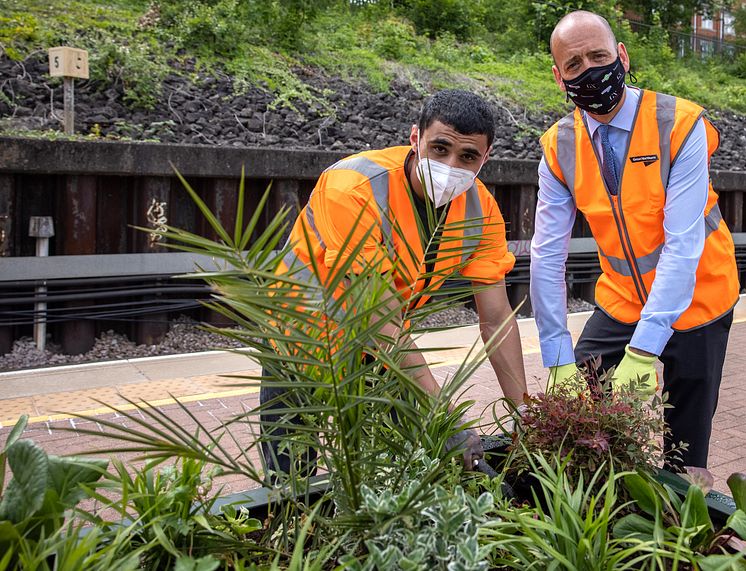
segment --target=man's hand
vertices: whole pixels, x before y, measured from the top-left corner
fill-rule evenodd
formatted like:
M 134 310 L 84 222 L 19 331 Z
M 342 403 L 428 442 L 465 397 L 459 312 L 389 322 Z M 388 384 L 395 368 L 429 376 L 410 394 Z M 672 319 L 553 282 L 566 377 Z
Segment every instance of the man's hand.
M 463 449 L 463 464 L 466 470 L 473 470 L 480 459 L 484 456 L 484 452 L 480 438 L 473 428 L 464 429 L 450 437 L 446 442 L 445 447 L 447 453 L 454 449 Z
M 564 365 L 554 366 L 549 368 L 550 372 L 547 388 L 547 393 L 551 392 L 555 386 L 561 387 L 571 383 L 577 383 L 579 372 L 576 363 L 572 362 Z
M 638 393 L 643 397 L 648 397 L 654 395 L 658 387 L 657 378 L 657 372 L 654 365 L 657 356 L 651 355 L 643 355 L 636 352 L 627 345 L 625 348 L 625 355 L 620 363 L 612 375 L 612 388 L 616 390 L 630 385 L 635 380 Z

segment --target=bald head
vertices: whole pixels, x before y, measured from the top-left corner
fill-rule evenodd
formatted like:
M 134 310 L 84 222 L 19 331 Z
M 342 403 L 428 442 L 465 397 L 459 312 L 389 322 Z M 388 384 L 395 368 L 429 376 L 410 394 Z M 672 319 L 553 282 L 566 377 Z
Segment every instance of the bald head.
M 557 58 L 556 51 L 558 44 L 563 43 L 577 34 L 581 34 L 589 36 L 595 36 L 596 40 L 602 41 L 612 47 L 616 46 L 616 38 L 607 20 L 600 15 L 587 11 L 579 10 L 570 13 L 561 18 L 555 27 L 550 38 L 550 50 L 556 62 Z
M 578 107 L 597 117 L 603 122 L 610 120 L 620 107 L 619 103 L 624 101 L 624 74 L 630 70 L 629 55 L 623 43 L 617 43 L 613 32 L 607 20 L 596 14 L 586 11 L 575 11 L 562 18 L 557 24 L 551 36 L 550 46 L 554 63 L 552 70 L 556 83 Z M 599 93 L 593 92 L 598 86 L 595 81 L 587 82 L 583 88 L 580 83 L 572 86 L 574 91 L 570 92 L 565 82 L 579 78 L 592 69 L 598 69 L 604 78 L 602 83 L 612 76 L 611 70 L 614 70 L 614 82 L 618 84 L 616 88 L 608 87 Z M 581 89 L 592 91 L 583 95 L 578 95 Z M 617 59 L 621 65 L 621 69 L 616 65 Z M 600 102 L 600 98 L 609 101 Z M 605 109 L 609 111 L 597 112 Z

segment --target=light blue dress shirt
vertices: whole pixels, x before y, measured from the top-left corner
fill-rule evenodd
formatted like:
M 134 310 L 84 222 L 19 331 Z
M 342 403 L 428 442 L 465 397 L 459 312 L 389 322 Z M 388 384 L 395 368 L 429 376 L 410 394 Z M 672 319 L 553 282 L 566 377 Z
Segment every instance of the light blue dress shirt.
M 700 119 L 681 149 L 670 171 L 664 211 L 664 245 L 657 265 L 655 278 L 630 343 L 632 347 L 660 355 L 673 332 L 672 325 L 689 306 L 693 296 L 696 270 L 703 250 L 705 235 L 704 210 L 707 200 L 709 176 L 705 123 Z M 576 214 L 576 206 L 569 189 L 556 179 L 542 158 L 539 167 L 539 190 L 535 221 L 535 231 L 531 245 L 531 300 L 539 332 L 542 358 L 545 367 L 567 364 L 574 361 L 572 342 L 567 326 L 567 306 L 565 268 L 570 237 Z M 624 165 L 624 155 L 633 124 L 641 91 L 627 85 L 625 101 L 610 123 L 609 138 L 619 165 Z M 591 137 L 599 156 L 603 156 L 598 129 L 600 122 L 585 114 Z M 602 187 L 597 192 L 606 192 Z

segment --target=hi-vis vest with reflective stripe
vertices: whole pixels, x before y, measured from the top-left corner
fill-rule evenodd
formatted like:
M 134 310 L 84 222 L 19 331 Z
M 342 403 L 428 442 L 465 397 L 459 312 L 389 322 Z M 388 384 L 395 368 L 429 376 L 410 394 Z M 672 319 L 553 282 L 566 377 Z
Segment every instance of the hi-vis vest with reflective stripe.
M 294 247 L 284 260 L 286 268 L 306 267 L 295 276 L 306 281 L 316 280 L 308 266 L 312 255 L 315 259 L 323 283 L 340 252 L 334 249 L 335 245 L 325 243 L 324 236 L 337 235 L 340 218 L 352 223 L 364 209 L 365 214 L 355 231 L 363 235 L 372 227 L 370 241 L 375 247 L 375 251 L 364 250 L 367 261 L 380 260 L 384 271 L 391 268 L 391 262 L 395 261 L 393 276 L 396 289 L 407 299 L 425 286 L 423 280 L 412 279 L 424 272 L 422 243 L 417 229 L 416 214 L 407 186 L 404 165 L 410 147 L 401 146 L 365 152 L 343 159 L 326 169 L 319 179 L 307 204 L 298 216 L 289 238 Z M 507 250 L 504 223 L 493 197 L 480 181 L 476 181 L 469 190 L 452 200 L 447 216 L 444 234 L 449 240 L 446 246 L 439 249 L 434 270 L 443 279 L 431 279 L 430 287 L 436 286 L 455 271 L 471 280 L 492 283 L 500 281 L 513 266 L 516 258 Z M 324 198 L 332 191 L 345 193 L 345 198 L 352 197 L 346 208 Z M 474 220 L 476 223 L 461 224 L 464 220 Z M 485 246 L 485 241 L 491 237 L 491 242 Z
M 572 193 L 576 205 L 588 222 L 597 243 L 602 275 L 597 281 L 595 293 L 596 302 L 610 317 L 627 324 L 638 321 L 654 280 L 657 264 L 664 245 L 664 209 L 669 172 L 680 150 L 704 111 L 692 102 L 642 89 L 626 154 L 622 163 L 618 193 L 615 197 L 608 192 L 601 171 L 600 161 L 583 117 L 578 109 L 555 124 L 541 138 L 545 159 L 552 172 Z M 696 281 L 692 303 L 673 325 L 674 329 L 683 331 L 704 325 L 727 313 L 738 300 L 738 278 L 732 238 L 718 208 L 717 197 L 710 182 L 705 212 L 706 240 L 696 274 Z M 709 158 L 719 145 L 719 133 L 705 117 Z

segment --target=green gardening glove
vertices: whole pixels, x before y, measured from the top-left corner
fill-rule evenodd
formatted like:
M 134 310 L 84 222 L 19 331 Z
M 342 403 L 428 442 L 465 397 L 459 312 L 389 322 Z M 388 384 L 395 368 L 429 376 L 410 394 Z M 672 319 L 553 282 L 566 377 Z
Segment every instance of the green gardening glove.
M 572 362 L 564 365 L 549 367 L 550 373 L 547 388 L 547 393 L 552 392 L 555 386 L 563 386 L 569 381 L 576 382 L 579 372 L 576 363 Z
M 615 390 L 629 386 L 632 381 L 637 381 L 637 392 L 643 397 L 650 397 L 656 393 L 658 386 L 658 381 L 657 372 L 654 365 L 657 358 L 656 356 L 647 356 L 641 355 L 630 350 L 630 345 L 625 346 L 625 355 L 620 363 L 615 370 L 612 376 L 612 388 Z

